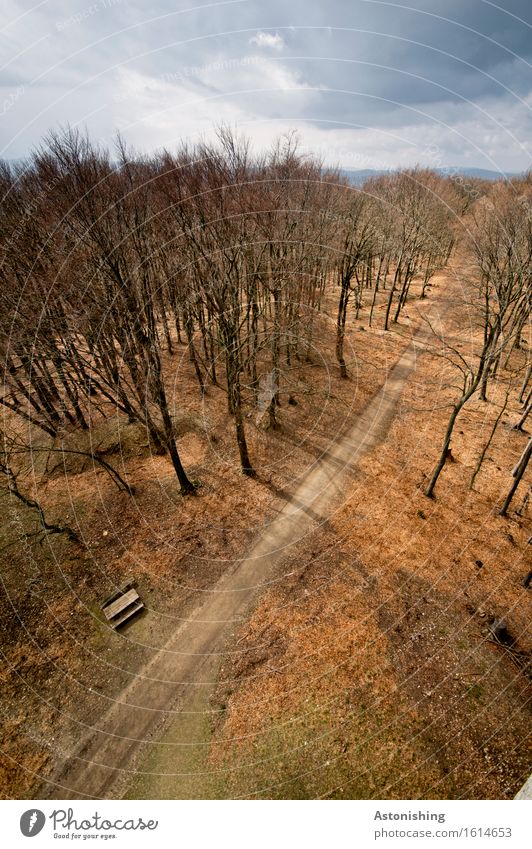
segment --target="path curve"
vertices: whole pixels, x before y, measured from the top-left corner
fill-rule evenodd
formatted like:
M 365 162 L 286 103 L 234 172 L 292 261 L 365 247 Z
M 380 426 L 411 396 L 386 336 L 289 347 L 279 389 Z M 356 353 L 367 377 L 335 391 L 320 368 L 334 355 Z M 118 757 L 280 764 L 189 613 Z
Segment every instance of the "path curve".
M 379 445 L 386 436 L 406 380 L 416 365 L 416 337 L 389 372 L 385 384 L 357 418 L 351 430 L 334 444 L 307 473 L 296 490 L 264 531 L 245 559 L 235 562 L 219 580 L 204 600 L 144 667 L 92 729 L 77 751 L 65 762 L 42 790 L 42 798 L 122 798 L 133 775 L 135 764 L 158 739 L 171 717 L 202 716 L 208 709 L 208 699 L 214 687 L 227 640 L 249 614 L 265 586 L 274 579 L 289 547 L 300 541 L 308 532 L 327 519 L 335 505 L 341 503 L 349 477 L 359 458 Z M 153 784 L 144 797 L 157 799 L 162 795 Z M 184 745 L 191 745 L 190 721 L 186 728 Z

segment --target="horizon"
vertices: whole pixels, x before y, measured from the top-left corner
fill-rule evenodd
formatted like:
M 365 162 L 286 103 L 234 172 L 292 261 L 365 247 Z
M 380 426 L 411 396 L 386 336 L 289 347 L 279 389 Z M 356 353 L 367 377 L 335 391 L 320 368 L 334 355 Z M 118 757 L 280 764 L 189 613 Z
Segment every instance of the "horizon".
M 417 162 L 410 164 L 385 167 L 364 167 L 356 168 L 347 166 L 342 163 L 325 163 L 321 166 L 323 171 L 338 171 L 342 174 L 365 175 L 374 175 L 389 174 L 418 169 L 431 170 L 443 176 L 468 175 L 491 175 L 485 179 L 496 179 L 523 178 L 531 170 L 532 165 L 527 169 L 519 171 L 500 171 L 474 166 L 461 166 L 453 164 L 445 164 L 432 166 Z M 11 158 L 7 157 L 0 157 L 0 161 L 10 164 L 23 164 L 31 162 L 32 157 L 38 154 L 39 150 L 37 146 L 24 157 Z M 140 150 L 135 148 L 132 152 L 134 156 L 155 156 L 160 152 L 156 149 L 149 151 Z M 307 148 L 303 151 L 305 156 L 316 155 Z M 112 144 L 108 143 L 103 147 L 109 151 Z M 45 147 L 46 138 L 43 142 Z

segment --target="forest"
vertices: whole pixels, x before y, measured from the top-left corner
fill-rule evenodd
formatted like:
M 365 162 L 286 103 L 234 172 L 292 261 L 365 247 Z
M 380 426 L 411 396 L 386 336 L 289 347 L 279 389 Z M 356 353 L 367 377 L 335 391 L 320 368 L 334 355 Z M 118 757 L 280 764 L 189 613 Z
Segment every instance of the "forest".
M 54 442 L 67 430 L 89 430 L 94 417 L 120 415 L 145 426 L 155 453 L 169 454 L 183 495 L 196 489 L 180 460 L 160 357 L 185 341 L 201 394 L 212 384 L 225 389 L 243 474 L 255 475 L 246 440 L 245 411 L 260 403 L 267 407 L 266 427 L 277 427 L 276 412 L 282 398 L 290 402 L 290 386 L 282 374 L 293 358 L 303 359 L 312 343 L 313 321 L 327 287 L 337 288 L 336 355 L 341 378 L 348 378 L 343 342 L 348 309 L 366 313 L 371 328 L 377 294 L 386 291 L 383 330 L 399 322 L 414 278 L 422 277 L 420 297 L 424 298 L 434 272 L 446 266 L 457 238 L 465 239 L 457 223 L 467 215 L 467 247 L 477 275 L 464 299 L 483 332 L 482 345 L 465 356 L 449 349 L 464 380 L 453 409 L 441 454 L 426 493 L 431 496 L 443 466 L 458 413 L 477 390 L 484 401 L 491 380 L 504 380 L 523 405 L 522 428 L 532 408 L 531 364 L 512 359 L 529 327 L 531 299 L 530 273 L 532 254 L 530 177 L 487 191 L 454 183 L 419 167 L 369 181 L 361 191 L 297 152 L 297 140 L 288 135 L 265 157 L 252 157 L 247 143 L 222 128 L 217 146 L 201 145 L 151 159 L 131 155 L 120 138 L 113 157 L 76 131 L 51 136 L 42 150 L 20 169 L 2 165 L 2 271 L 4 280 L 1 342 L 4 377 L 1 403 L 20 438 L 30 444 L 29 428 L 38 428 Z M 5 433 L 3 472 L 16 492 L 16 476 L 9 460 L 12 436 Z M 109 467 L 119 486 L 128 485 Z
M 112 486 L 124 517 L 147 483 L 130 458 L 141 456 L 173 471 L 173 522 L 214 527 L 225 493 L 223 474 L 207 482 L 183 439 L 192 396 L 202 434 L 241 478 L 230 477 L 235 499 L 240 486 L 257 527 L 270 507 L 258 487 L 273 484 L 264 464 L 299 427 L 302 445 L 313 432 L 308 417 L 324 414 L 321 446 L 329 428 L 335 440 L 360 378 L 366 404 L 406 345 L 416 344 L 435 365 L 414 400 L 421 441 L 425 421 L 437 410 L 438 428 L 425 446 L 423 477 L 410 490 L 422 519 L 434 504 L 452 503 L 458 515 L 475 492 L 485 492 L 489 511 L 500 520 L 512 516 L 524 533 L 532 488 L 527 474 L 532 448 L 527 429 L 532 409 L 532 175 L 494 182 L 442 174 L 420 166 L 373 177 L 357 188 L 316 158 L 302 153 L 296 134 L 286 134 L 264 153 L 255 153 L 247 140 L 222 126 L 213 140 L 145 156 L 131 150 L 120 136 L 110 151 L 75 129 L 52 132 L 26 162 L 0 164 L 2 309 L 0 314 L 1 400 L 0 505 L 5 530 L 0 536 L 2 559 L 15 565 L 15 572 L 4 579 L 6 615 L 14 619 L 5 651 L 24 649 L 24 633 L 63 593 L 55 587 L 36 614 L 26 586 L 16 586 L 24 561 L 38 562 L 42 583 L 53 561 L 67 584 L 90 581 L 90 619 L 96 619 L 100 587 L 88 564 L 92 556 L 106 564 L 89 540 L 97 496 L 80 483 L 80 511 L 70 509 L 78 483 L 89 470 Z M 223 557 L 249 546 L 235 513 L 236 540 L 216 548 L 219 562 L 209 581 L 223 574 Z M 483 424 L 472 426 L 471 454 L 464 461 L 457 446 L 472 408 Z M 502 439 L 506 450 L 495 486 L 485 473 Z M 28 793 L 45 762 L 36 758 L 34 774 L 17 778 Z M 532 580 L 523 551 L 519 579 L 527 590 Z M 490 634 L 504 643 L 507 624 L 499 617 Z M 463 464 L 459 484 L 443 485 L 458 463 Z M 171 600 L 174 577 L 169 576 L 160 593 Z M 134 452 L 122 442 L 125 433 L 135 433 Z M 132 570 L 129 562 L 123 574 L 109 577 L 112 586 Z M 512 641 L 520 669 L 529 669 Z M 157 531 L 158 513 L 150 515 L 150 530 Z M 14 752 L 18 743 L 18 724 L 13 718 Z M 156 583 L 158 566 L 152 563 L 150 580 Z M 457 333 L 444 328 L 449 315 Z M 217 434 L 211 421 L 223 422 Z

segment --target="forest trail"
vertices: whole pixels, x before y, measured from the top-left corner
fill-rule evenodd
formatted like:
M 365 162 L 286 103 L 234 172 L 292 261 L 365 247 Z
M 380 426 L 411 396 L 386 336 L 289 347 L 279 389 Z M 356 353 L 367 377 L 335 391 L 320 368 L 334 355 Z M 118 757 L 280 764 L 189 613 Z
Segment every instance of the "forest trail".
M 209 701 L 223 660 L 226 643 L 246 618 L 263 591 L 279 577 L 279 566 L 289 549 L 328 518 L 335 506 L 342 503 L 346 484 L 359 458 L 384 441 L 404 386 L 416 363 L 416 347 L 422 347 L 419 332 L 389 372 L 385 383 L 358 417 L 349 432 L 337 440 L 311 467 L 279 512 L 263 530 L 259 539 L 243 560 L 234 562 L 188 619 L 181 624 L 164 646 L 140 671 L 114 704 L 92 729 L 88 737 L 41 790 L 42 798 L 154 798 L 193 798 L 202 791 L 198 761 L 198 750 L 205 755 L 209 744 Z

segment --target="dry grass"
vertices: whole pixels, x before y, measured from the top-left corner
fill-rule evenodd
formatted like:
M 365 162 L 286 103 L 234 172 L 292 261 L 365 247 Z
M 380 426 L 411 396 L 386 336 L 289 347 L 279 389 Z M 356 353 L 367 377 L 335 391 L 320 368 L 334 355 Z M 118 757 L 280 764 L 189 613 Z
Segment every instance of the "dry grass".
M 35 519 L 22 507 L 5 498 L 0 502 L 5 530 L 0 541 L 3 550 L 1 614 L 7 629 L 3 643 L 2 700 L 4 762 L 0 782 L 4 797 L 30 797 L 63 756 L 67 757 L 91 723 L 95 722 L 124 687 L 235 558 L 241 557 L 300 476 L 377 390 L 391 364 L 406 345 L 410 334 L 408 323 L 397 336 L 359 329 L 363 322 L 352 323 L 345 348 L 353 379 L 341 382 L 334 359 L 334 314 L 336 294 L 332 292 L 316 325 L 316 343 L 309 362 L 293 362 L 289 376 L 297 406 L 288 405 L 284 396 L 279 414 L 280 430 L 268 431 L 256 426 L 254 412 L 247 417 L 247 435 L 258 478 L 251 481 L 240 474 L 232 421 L 227 413 L 225 392 L 213 386 L 202 400 L 184 346 L 165 358 L 168 385 L 173 387 L 174 419 L 181 457 L 191 477 L 200 483 L 197 497 L 182 499 L 169 458 L 153 456 L 142 427 L 94 416 L 90 433 L 65 435 L 64 446 L 82 451 L 96 446 L 135 488 L 135 497 L 119 492 L 102 468 L 72 454 L 46 456 L 35 452 L 20 479 L 21 488 L 38 496 L 50 518 L 67 522 L 78 530 L 84 544 L 79 548 L 53 536 L 41 544 L 16 543 L 16 539 L 35 528 Z M 129 578 L 135 578 L 148 612 L 118 636 L 101 622 L 100 602 Z M 371 339 L 371 356 L 365 352 Z M 39 436 L 36 449 L 45 444 Z
M 449 401 L 454 397 L 443 360 L 425 353 L 407 389 L 385 445 L 363 459 L 342 508 L 292 555 L 285 572 L 296 572 L 263 600 L 248 626 L 237 637 L 237 647 L 246 649 L 227 663 L 215 705 L 226 705 L 226 721 L 217 728 L 211 755 L 212 769 L 223 771 L 227 794 L 266 797 L 443 798 L 510 798 L 530 770 L 530 671 L 522 667 L 531 660 L 530 593 L 520 584 L 530 567 L 529 516 L 500 518 L 495 509 L 510 483 L 510 472 L 528 437 L 510 429 L 519 411 L 511 405 L 472 492 L 467 491 L 469 478 L 502 400 L 503 388 L 492 386 L 488 405 L 473 401 L 461 416 L 453 443 L 454 462 L 447 464 L 432 502 L 422 492 L 442 439 Z M 504 618 L 515 644 L 512 651 L 493 642 L 488 628 L 493 618 Z M 473 332 L 462 324 L 458 307 L 445 315 L 446 331 L 455 336 Z M 449 277 L 445 297 L 456 304 L 460 283 Z
M 505 797 L 513 794 L 528 767 L 529 682 L 516 662 L 530 651 L 529 596 L 519 582 L 527 570 L 527 516 L 502 520 L 493 513 L 525 437 L 502 424 L 472 494 L 467 492 L 467 481 L 500 402 L 502 389 L 492 389 L 489 405 L 471 404 L 460 420 L 453 445 L 454 462 L 444 470 L 435 501 L 427 501 L 420 488 L 434 462 L 452 392 L 440 359 L 422 355 L 385 444 L 362 461 L 342 507 L 286 560 L 284 580 L 264 598 L 247 627 L 238 634 L 214 704 L 227 718 L 216 727 L 211 754 L 215 795 L 389 797 Z M 333 347 L 336 292 L 331 292 L 318 323 L 311 362 L 296 362 L 289 374 L 298 406 L 281 403 L 279 431 L 264 431 L 248 407 L 247 434 L 258 480 L 242 478 L 224 391 L 213 386 L 202 400 L 183 347 L 165 361 L 168 383 L 174 385 L 174 419 L 184 466 L 201 485 L 195 498 L 181 499 L 169 459 L 152 455 L 143 430 L 123 423 L 118 434 L 109 422 L 95 421 L 90 437 L 135 487 L 134 499 L 118 491 L 102 470 L 75 463 L 45 479 L 38 462 L 23 482 L 38 491 L 49 513 L 79 528 L 85 545 L 80 550 L 56 537 L 37 547 L 11 546 L 3 568 L 2 618 L 6 625 L 2 678 L 5 760 L 0 782 L 5 796 L 31 796 L 64 752 L 67 757 L 87 725 L 95 721 L 224 570 L 248 549 L 300 477 L 380 387 L 388 369 L 408 343 L 417 320 L 414 301 L 394 333 L 382 334 L 382 302 L 371 331 L 350 317 L 346 351 L 351 380 L 338 379 Z M 102 625 L 99 603 L 112 589 L 133 576 L 149 611 L 118 636 Z M 515 656 L 489 641 L 490 617 L 504 617 L 522 655 Z M 32 524 L 31 517 L 4 501 L 6 545 Z M 438 279 L 442 301 L 452 304 L 458 283 L 442 274 Z M 446 314 L 447 330 L 459 338 L 464 331 L 457 306 Z M 508 422 L 514 421 L 516 409 L 508 408 Z

